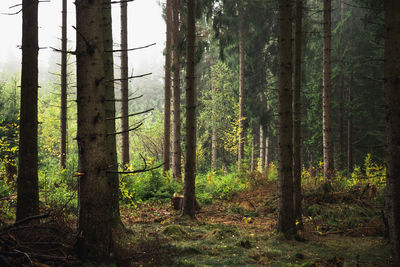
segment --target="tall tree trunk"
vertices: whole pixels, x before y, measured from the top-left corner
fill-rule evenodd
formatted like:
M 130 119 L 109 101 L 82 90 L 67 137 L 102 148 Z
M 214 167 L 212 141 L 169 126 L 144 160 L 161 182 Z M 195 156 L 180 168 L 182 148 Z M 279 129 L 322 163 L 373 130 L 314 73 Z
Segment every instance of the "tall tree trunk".
M 264 167 L 265 171 L 268 171 L 269 163 L 269 146 L 270 140 L 268 134 L 268 127 L 265 127 L 266 131 L 265 129 L 265 156 L 264 165 L 265 163 Z
M 76 246 L 77 253 L 81 258 L 99 261 L 108 261 L 112 257 L 113 245 L 111 232 L 112 210 L 112 191 L 108 179 L 106 162 L 108 162 L 107 151 L 106 98 L 106 83 L 104 67 L 104 49 L 102 21 L 103 0 L 75 0 L 76 12 L 77 42 L 76 46 L 77 54 L 77 82 L 78 134 L 77 133 L 79 164 L 78 170 L 79 176 L 79 208 L 78 231 Z
M 350 80 L 350 82 L 348 90 L 348 104 L 350 107 L 347 124 L 347 153 L 347 176 L 350 180 L 351 177 L 351 173 L 353 172 L 353 120 L 352 115 L 353 111 L 352 106 L 352 95 L 353 77 L 353 73 L 351 73 Z
M 115 99 L 114 76 L 114 64 L 113 53 L 109 52 L 105 52 L 104 56 L 105 86 L 105 95 L 107 100 L 106 105 L 106 125 L 108 133 L 116 133 L 116 127 L 114 118 L 116 114 Z M 112 51 L 113 49 L 112 23 L 111 6 L 111 0 L 103 0 L 103 17 L 102 26 L 104 38 L 104 51 Z M 109 172 L 108 175 L 108 180 L 112 189 L 112 209 L 114 222 L 121 224 L 119 205 L 119 178 L 118 174 Z M 107 135 L 107 168 L 110 170 L 118 170 L 118 161 L 116 147 L 116 135 Z
M 166 34 L 166 44 L 165 67 L 165 80 L 164 103 L 164 127 L 163 150 L 163 162 L 164 160 L 163 170 L 164 176 L 170 168 L 170 136 L 171 132 L 170 128 L 171 112 L 171 67 L 172 63 L 171 58 L 172 31 L 173 17 L 173 9 L 172 0 L 167 0 L 166 5 L 167 20 L 166 27 L 167 25 Z
M 323 38 L 323 146 L 324 168 L 324 183 L 328 182 L 330 178 L 334 175 L 334 167 L 333 150 L 332 139 L 331 116 L 331 49 L 331 0 L 324 0 L 324 9 Z
M 244 137 L 244 73 L 245 69 L 244 48 L 244 13 L 243 9 L 242 4 L 239 4 L 239 62 L 239 122 L 238 129 L 239 133 L 238 140 L 238 168 L 240 171 L 241 167 L 242 161 L 244 157 L 244 142 L 245 144 Z
M 279 192 L 278 215 L 277 227 L 278 231 L 287 234 L 295 234 L 295 220 L 293 202 L 293 148 L 292 139 L 293 133 L 292 96 L 292 46 L 291 41 L 292 35 L 291 0 L 279 0 L 279 27 L 278 50 L 278 120 L 279 128 L 278 134 L 279 180 L 279 184 L 278 188 Z
M 181 39 L 179 30 L 180 26 L 179 17 L 180 9 L 179 0 L 173 0 L 173 11 L 172 42 L 172 53 L 173 89 L 172 93 L 173 105 L 173 120 L 172 131 L 173 135 L 172 146 L 172 177 L 177 180 L 180 181 L 182 178 L 181 153 L 182 155 L 181 144 L 181 124 L 180 99 L 181 95 L 180 88 L 180 59 L 181 55 L 180 50 L 180 45 Z
M 386 103 L 386 120 L 387 142 L 386 160 L 387 174 L 387 194 L 386 198 L 387 206 L 387 215 L 389 227 L 389 233 L 393 256 L 393 266 L 400 266 L 400 174 L 398 169 L 400 165 L 400 104 L 400 20 L 400 2 L 396 0 L 389 0 L 384 1 L 385 21 L 385 65 L 384 70 L 385 76 L 384 83 L 384 87 Z
M 61 119 L 60 117 L 61 124 L 60 131 L 61 129 L 60 152 L 60 165 L 61 169 L 66 169 L 67 141 L 67 50 L 67 0 L 62 0 L 62 36 L 61 40 L 62 44 L 61 49 L 62 50 L 61 55 Z
M 121 18 L 121 68 L 121 118 L 122 116 L 121 125 L 121 131 L 123 132 L 121 135 L 121 164 L 125 167 L 130 161 L 130 157 L 129 152 L 130 148 L 129 131 L 129 99 L 128 101 L 129 95 L 128 66 L 128 34 L 127 23 L 128 19 L 127 12 L 127 7 L 128 3 L 125 1 L 120 2 Z
M 254 136 L 252 140 L 251 151 L 251 156 L 250 171 L 253 172 L 254 172 L 255 166 L 255 157 L 254 153 L 255 147 L 255 141 Z
M 295 62 L 294 73 L 294 84 L 293 86 L 294 90 L 293 105 L 294 109 L 293 118 L 293 127 L 294 125 L 293 134 L 293 172 L 294 178 L 293 182 L 294 188 L 294 207 L 296 220 L 299 222 L 299 226 L 302 227 L 302 218 L 301 203 L 302 199 L 301 192 L 301 175 L 302 171 L 301 156 L 301 80 L 302 44 L 302 20 L 303 0 L 297 0 L 296 4 L 295 25 L 295 44 L 294 58 Z
M 17 201 L 16 220 L 18 221 L 30 216 L 39 214 L 38 170 L 38 102 L 38 0 L 23 0 L 22 5 L 23 20 L 22 37 L 22 60 L 21 83 L 20 123 L 20 134 L 18 164 L 17 195 Z
M 186 115 L 186 145 L 185 166 L 184 189 L 184 202 L 183 215 L 187 215 L 194 219 L 195 213 L 195 188 L 196 166 L 196 98 L 195 73 L 195 33 L 196 35 L 195 26 L 195 0 L 187 0 L 187 35 L 186 54 L 187 58 L 186 95 L 186 104 L 187 108 Z
M 264 130 L 264 126 L 262 125 L 260 125 L 259 134 L 260 139 L 259 148 L 260 152 L 259 153 L 259 167 L 261 173 L 264 169 L 265 161 L 265 143 Z
M 216 97 L 216 89 L 215 87 L 213 74 L 211 71 L 211 79 L 212 99 L 212 134 L 211 143 L 212 141 L 211 148 L 211 154 L 212 152 L 211 161 L 211 166 L 212 170 L 216 170 L 217 168 L 217 124 L 216 120 L 217 116 Z M 211 58 L 212 65 L 214 60 L 212 59 Z
M 339 142 L 338 147 L 339 145 L 338 169 L 342 170 L 344 169 L 345 159 L 345 137 L 344 114 L 344 106 L 345 98 L 344 94 L 345 88 L 345 80 L 344 57 L 344 53 L 345 49 L 344 45 L 339 45 L 340 52 L 339 73 L 339 115 L 338 113 L 339 121 Z M 340 0 L 340 12 L 341 22 L 344 18 L 344 0 Z M 340 34 L 342 42 L 344 39 L 344 33 L 343 26 Z

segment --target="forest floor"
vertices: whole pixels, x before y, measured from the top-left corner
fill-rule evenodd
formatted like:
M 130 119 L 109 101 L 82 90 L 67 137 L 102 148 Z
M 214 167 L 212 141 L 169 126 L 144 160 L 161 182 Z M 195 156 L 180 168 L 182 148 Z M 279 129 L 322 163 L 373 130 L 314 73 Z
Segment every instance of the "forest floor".
M 333 192 L 326 194 L 312 190 L 304 194 L 304 228 L 295 239 L 289 240 L 275 231 L 277 213 L 277 187 L 275 182 L 267 182 L 256 189 L 240 193 L 228 200 L 214 200 L 212 204 L 202 206 L 194 221 L 181 216 L 178 211 L 173 210 L 170 204 L 160 202 L 141 204 L 134 209 L 121 208 L 122 219 L 127 229 L 123 234 L 116 234 L 117 246 L 116 257 L 120 266 L 251 266 L 387 266 L 390 259 L 390 248 L 387 241 L 383 238 L 384 227 L 381 215 L 382 206 L 375 191 L 367 187 L 345 192 Z M 72 228 L 66 226 L 71 223 L 60 215 L 48 219 L 40 225 L 3 227 L 0 236 L 0 266 L 78 266 L 82 264 L 75 258 L 72 248 L 74 237 Z

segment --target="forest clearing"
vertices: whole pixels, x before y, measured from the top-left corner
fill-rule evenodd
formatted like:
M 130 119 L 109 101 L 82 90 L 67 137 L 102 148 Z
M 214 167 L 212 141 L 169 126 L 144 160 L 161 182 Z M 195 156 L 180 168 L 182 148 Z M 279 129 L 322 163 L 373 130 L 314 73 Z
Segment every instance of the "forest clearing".
M 355 187 L 348 191 L 325 193 L 311 187 L 305 190 L 304 213 L 304 229 L 299 232 L 298 236 L 288 239 L 276 232 L 277 192 L 276 181 L 258 177 L 256 188 L 235 193 L 227 199 L 216 199 L 207 204 L 203 204 L 194 221 L 180 215 L 180 211 L 174 210 L 168 199 L 146 202 L 130 207 L 126 206 L 121 209 L 121 217 L 126 229 L 118 232 L 116 256 L 118 266 L 237 266 L 389 266 L 390 252 L 388 241 L 383 238 L 385 229 L 382 218 L 382 192 L 376 191 L 373 186 Z M 23 228 L 19 226 L 3 228 L 0 237 L 0 246 L 3 257 L 1 263 L 19 266 L 29 265 L 29 258 L 37 266 L 79 266 L 83 264 L 73 252 L 74 236 L 76 223 L 74 217 L 65 217 L 64 211 L 53 210 L 50 218 L 44 218 L 41 224 L 34 224 Z M 0 219 L 3 223 L 8 220 L 2 215 Z
M 356 266 L 400 266 L 400 0 L 75 0 L 0 0 L 0 36 L 7 36 L 0 43 L 0 266 Z

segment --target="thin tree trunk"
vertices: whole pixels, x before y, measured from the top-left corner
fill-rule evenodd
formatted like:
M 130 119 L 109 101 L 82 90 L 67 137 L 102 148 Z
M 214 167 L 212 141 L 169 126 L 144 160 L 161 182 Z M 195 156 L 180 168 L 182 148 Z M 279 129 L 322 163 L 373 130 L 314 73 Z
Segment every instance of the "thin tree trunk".
M 334 167 L 333 150 L 332 139 L 331 116 L 331 49 L 331 0 L 324 0 L 324 22 L 323 27 L 324 31 L 323 46 L 323 146 L 324 168 L 324 182 L 327 183 L 334 174 Z
M 295 62 L 294 73 L 294 84 L 293 86 L 294 90 L 293 105 L 294 109 L 293 118 L 293 169 L 294 201 L 295 216 L 298 223 L 298 227 L 302 228 L 302 216 L 301 203 L 302 199 L 301 190 L 301 175 L 302 171 L 301 156 L 301 83 L 302 71 L 301 67 L 302 57 L 302 20 L 303 0 L 297 0 L 296 4 L 295 25 L 295 43 L 294 58 Z
M 121 118 L 122 116 L 121 125 L 121 132 L 123 132 L 121 135 L 121 163 L 124 168 L 130 162 L 129 147 L 130 149 L 129 132 L 129 119 L 128 115 L 129 111 L 129 100 L 128 102 L 129 94 L 128 69 L 128 34 L 127 23 L 128 19 L 127 12 L 127 7 L 128 3 L 125 1 L 120 2 L 121 18 L 121 68 L 121 107 Z
M 172 56 L 173 86 L 172 96 L 173 102 L 173 120 L 172 131 L 173 135 L 172 146 L 172 177 L 177 180 L 181 182 L 182 177 L 181 154 L 182 156 L 181 141 L 181 122 L 180 99 L 181 95 L 180 88 L 180 59 L 181 55 L 180 50 L 180 44 L 181 40 L 179 30 L 180 25 L 179 20 L 179 15 L 180 11 L 179 0 L 173 0 L 173 10 L 172 39 Z
M 279 0 L 279 27 L 278 50 L 278 123 L 279 127 L 278 136 L 279 177 L 278 179 L 279 183 L 278 188 L 279 192 L 278 213 L 277 227 L 278 231 L 287 234 L 294 234 L 296 230 L 293 202 L 293 149 L 292 138 L 293 134 L 292 101 L 292 47 L 291 40 L 292 36 L 291 9 L 291 0 Z
M 265 171 L 268 171 L 269 163 L 269 146 L 270 140 L 268 136 L 268 127 L 265 127 L 266 131 L 265 132 L 266 137 L 265 138 L 265 156 L 264 165 L 265 163 L 264 167 Z
M 104 38 L 104 47 L 105 51 L 113 51 L 112 21 L 111 8 L 111 0 L 103 0 L 103 26 L 102 26 Z M 112 100 L 115 99 L 115 93 L 114 82 L 109 82 L 114 80 L 114 64 L 113 53 L 104 53 L 104 67 L 106 84 L 105 85 L 105 91 L 106 99 Z M 107 176 L 112 188 L 112 206 L 114 226 L 122 224 L 120 217 L 119 202 L 119 178 L 118 174 L 109 172 Z M 118 161 L 116 147 L 116 135 L 107 135 L 107 168 L 110 170 L 118 170 Z M 115 101 L 106 101 L 106 118 L 114 118 L 116 113 Z M 116 127 L 115 120 L 106 120 L 107 133 L 112 133 L 116 132 Z
M 23 0 L 22 5 L 23 20 L 22 37 L 22 56 L 21 89 L 20 120 L 19 161 L 17 187 L 17 201 L 16 220 L 18 221 L 27 217 L 39 214 L 38 170 L 38 97 L 38 4 L 38 0 Z
M 170 125 L 171 115 L 171 67 L 172 63 L 171 58 L 172 31 L 173 15 L 173 11 L 172 0 L 167 0 L 166 5 L 167 20 L 166 27 L 167 25 L 166 34 L 166 44 L 165 67 L 165 80 L 164 103 L 164 122 L 163 155 L 163 161 L 164 163 L 163 168 L 164 176 L 170 168 L 170 141 L 171 127 Z
M 265 143 L 264 130 L 264 126 L 262 125 L 260 125 L 259 134 L 260 139 L 259 150 L 260 150 L 259 155 L 259 167 L 261 173 L 264 170 L 266 154 L 265 156 Z
M 349 114 L 348 113 L 347 139 L 347 176 L 350 180 L 351 177 L 351 173 L 353 172 L 353 120 L 352 115 L 353 111 L 351 107 L 352 107 L 352 95 L 353 77 L 353 73 L 351 73 L 350 80 L 350 84 L 348 90 L 348 103 L 350 107 Z
M 387 172 L 387 194 L 386 198 L 387 206 L 387 215 L 389 227 L 389 233 L 392 250 L 393 266 L 400 266 L 400 174 L 398 169 L 400 165 L 400 104 L 400 81 L 399 83 L 400 72 L 400 2 L 396 0 L 389 0 L 384 1 L 385 19 L 385 65 L 384 70 L 385 76 L 384 83 L 384 87 L 386 103 L 386 120 L 387 142 L 386 160 Z
M 195 74 L 195 0 L 187 0 L 187 50 L 186 54 L 187 56 L 187 72 L 186 83 L 187 87 L 186 92 L 186 104 L 187 108 L 186 115 L 186 125 L 187 129 L 186 134 L 186 146 L 184 188 L 184 202 L 183 215 L 187 215 L 194 219 L 195 215 L 195 188 L 196 166 L 196 97 Z
M 253 172 L 254 172 L 255 166 L 255 160 L 254 153 L 255 147 L 255 143 L 254 136 L 252 140 L 251 152 L 251 156 L 250 171 Z
M 112 191 L 108 178 L 106 164 L 108 160 L 107 153 L 106 96 L 106 83 L 104 67 L 104 49 L 102 21 L 103 0 L 88 1 L 84 0 L 75 0 L 76 12 L 77 42 L 76 46 L 77 54 L 77 83 L 78 131 L 77 135 L 79 163 L 78 171 L 79 175 L 79 206 L 78 233 L 76 245 L 76 251 L 81 258 L 104 262 L 110 261 L 113 253 L 112 228 L 111 224 L 112 218 Z
M 211 79 L 212 99 L 212 136 L 211 140 L 212 142 L 211 147 L 212 147 L 211 151 L 212 153 L 211 166 L 212 170 L 216 170 L 217 168 L 217 126 L 216 119 L 217 115 L 216 98 L 216 89 L 215 87 L 213 74 L 211 71 Z M 212 58 L 212 62 L 213 64 L 213 60 Z
M 240 3 L 239 12 L 239 120 L 238 129 L 239 133 L 238 140 L 238 170 L 242 169 L 241 168 L 242 161 L 244 157 L 244 142 L 245 144 L 244 137 L 244 73 L 245 69 L 244 48 L 244 13 L 242 5 Z
M 60 165 L 61 169 L 66 169 L 67 141 L 67 50 L 67 0 L 62 0 L 62 36 L 61 40 L 62 44 L 61 49 L 62 50 L 61 55 L 61 119 L 60 117 L 61 124 L 60 128 L 61 132 L 60 149 Z
M 338 168 L 343 171 L 345 162 L 344 158 L 345 150 L 345 138 L 344 115 L 344 106 L 345 98 L 344 94 L 345 88 L 345 80 L 344 57 L 344 44 L 339 47 L 341 55 L 340 54 L 339 71 L 340 75 L 339 80 L 339 115 L 338 113 L 339 121 L 339 156 L 338 158 L 339 162 Z M 341 22 L 344 18 L 344 0 L 340 0 L 340 12 Z M 341 36 L 341 40 L 344 41 L 344 32 L 342 27 Z

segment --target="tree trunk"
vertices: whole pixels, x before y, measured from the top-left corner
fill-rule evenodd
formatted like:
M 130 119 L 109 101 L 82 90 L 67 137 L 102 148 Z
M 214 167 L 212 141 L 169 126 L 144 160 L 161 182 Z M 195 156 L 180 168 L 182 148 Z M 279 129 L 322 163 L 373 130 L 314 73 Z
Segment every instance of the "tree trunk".
M 266 137 L 265 138 L 265 156 L 264 165 L 265 163 L 264 167 L 265 171 L 268 171 L 269 163 L 269 145 L 270 141 L 268 135 L 268 127 L 265 127 L 266 131 L 265 132 Z
M 173 120 L 172 131 L 173 135 L 172 146 L 172 177 L 177 180 L 181 182 L 182 176 L 181 157 L 182 153 L 181 146 L 181 122 L 180 99 L 181 95 L 180 88 L 180 59 L 181 55 L 180 50 L 180 45 L 181 39 L 179 31 L 180 25 L 179 18 L 180 8 L 179 4 L 179 0 L 173 0 L 173 14 L 172 37 L 172 53 L 173 89 L 172 93 L 173 105 Z
M 166 44 L 165 67 L 165 80 L 164 103 L 164 122 L 163 157 L 164 164 L 163 166 L 163 170 L 164 176 L 170 168 L 170 136 L 171 132 L 170 128 L 171 112 L 171 67 L 172 63 L 171 58 L 172 30 L 173 16 L 173 11 L 172 0 L 167 0 L 166 5 L 167 20 L 166 23 Z
M 334 174 L 334 167 L 333 150 L 332 139 L 331 116 L 331 49 L 331 0 L 324 0 L 324 6 L 323 43 L 323 146 L 324 168 L 324 182 L 327 183 Z
M 23 20 L 22 39 L 22 60 L 21 83 L 20 123 L 20 136 L 19 145 L 17 191 L 18 196 L 17 201 L 16 220 L 18 221 L 30 216 L 39 214 L 38 168 L 38 87 L 38 0 L 23 0 L 22 5 Z
M 104 49 L 102 21 L 103 0 L 75 0 L 76 12 L 77 42 L 76 46 L 77 56 L 77 84 L 78 132 L 77 136 L 79 163 L 78 171 L 79 175 L 79 208 L 78 231 L 76 246 L 77 253 L 81 258 L 104 262 L 112 259 L 113 245 L 111 232 L 112 210 L 112 191 L 108 179 L 106 162 L 108 162 L 107 151 L 106 99 L 106 83 L 104 67 Z
M 349 113 L 348 115 L 348 119 L 347 124 L 348 122 L 347 131 L 348 131 L 347 136 L 347 176 L 350 180 L 353 169 L 353 120 L 352 115 L 353 111 L 351 107 L 352 107 L 352 95 L 353 77 L 353 73 L 351 73 L 350 80 L 350 84 L 348 90 L 348 103 L 350 107 Z
M 239 133 L 238 140 L 238 170 L 240 170 L 242 162 L 244 155 L 244 142 L 245 144 L 244 137 L 244 73 L 245 69 L 244 50 L 244 13 L 242 5 L 240 3 L 239 12 L 239 122 L 238 129 Z
M 102 24 L 104 39 L 104 51 L 113 51 L 112 23 L 111 6 L 111 0 L 103 0 L 103 20 Z M 105 94 L 107 100 L 115 100 L 114 75 L 114 64 L 113 53 L 107 52 L 104 55 L 105 85 Z M 115 173 L 108 173 L 108 180 L 112 189 L 112 206 L 114 222 L 122 223 L 120 218 L 119 203 L 119 176 Z M 118 161 L 116 147 L 116 135 L 107 135 L 107 170 L 118 170 Z M 116 114 L 115 101 L 106 101 L 106 121 L 107 133 L 116 133 L 116 127 L 114 118 Z
M 302 227 L 302 218 L 301 203 L 302 199 L 301 192 L 301 175 L 302 171 L 301 156 L 301 80 L 302 44 L 302 20 L 303 0 L 297 0 L 296 4 L 295 25 L 295 44 L 294 58 L 295 62 L 294 73 L 294 90 L 293 105 L 294 109 L 293 118 L 293 127 L 294 125 L 293 134 L 293 172 L 294 178 L 293 182 L 294 188 L 294 207 L 296 220 L 299 222 L 298 226 Z
M 129 152 L 130 148 L 129 131 L 129 99 L 128 101 L 129 95 L 128 66 L 128 34 L 127 23 L 128 19 L 127 12 L 127 7 L 128 3 L 126 1 L 122 1 L 120 5 L 121 15 L 121 68 L 120 66 L 121 74 L 121 101 L 121 131 L 123 132 L 121 135 L 121 163 L 124 168 L 130 161 L 130 157 Z
M 260 125 L 259 134 L 260 139 L 259 150 L 260 150 L 259 155 L 259 167 L 261 173 L 264 169 L 266 155 L 265 157 L 265 145 L 264 130 L 264 126 L 262 125 Z
M 187 87 L 186 92 L 186 104 L 187 108 L 186 115 L 186 146 L 184 188 L 184 204 L 183 215 L 187 215 L 194 219 L 196 209 L 195 208 L 195 187 L 196 165 L 196 97 L 195 74 L 195 0 L 187 0 L 187 41 L 187 49 L 186 53 L 187 57 L 187 72 L 186 83 Z
M 251 151 L 251 156 L 250 171 L 253 172 L 254 172 L 255 166 L 255 160 L 254 153 L 255 147 L 255 143 L 254 136 L 252 140 Z
M 211 159 L 211 166 L 212 170 L 216 170 L 217 168 L 217 124 L 216 120 L 217 116 L 216 97 L 216 89 L 215 87 L 213 74 L 211 71 L 211 79 L 212 99 L 212 135 L 211 142 L 212 140 L 211 149 L 212 156 Z M 213 59 L 211 61 L 213 64 Z
M 344 94 L 345 88 L 345 79 L 344 58 L 344 54 L 345 48 L 343 44 L 339 46 L 340 51 L 339 74 L 339 112 L 338 116 L 339 118 L 339 142 L 338 146 L 339 146 L 338 168 L 342 170 L 344 169 L 345 159 L 345 137 L 344 114 L 344 106 L 345 98 Z M 340 0 L 340 12 L 341 22 L 344 18 L 344 0 Z M 342 27 L 341 34 L 341 40 L 344 40 L 344 32 Z
M 62 44 L 61 49 L 62 50 L 61 55 L 61 119 L 60 117 L 61 124 L 60 128 L 61 132 L 60 149 L 60 165 L 61 169 L 66 169 L 67 140 L 67 0 L 62 0 L 62 36 L 61 40 Z
M 278 179 L 279 183 L 278 188 L 279 192 L 278 215 L 277 227 L 278 231 L 287 234 L 295 234 L 295 220 L 293 202 L 293 176 L 292 172 L 293 166 L 293 149 L 292 138 L 293 134 L 292 101 L 292 47 L 291 42 L 292 34 L 291 11 L 291 0 L 279 0 L 279 27 L 278 50 L 278 123 L 279 127 L 278 136 L 279 177 Z
M 400 104 L 400 79 L 400 72 L 400 2 L 396 0 L 389 0 L 384 1 L 385 19 L 385 61 L 384 70 L 385 76 L 384 83 L 384 87 L 386 103 L 386 121 L 387 143 L 386 159 L 387 175 L 387 194 L 386 198 L 387 206 L 387 215 L 389 227 L 389 233 L 393 256 L 393 266 L 400 266 L 400 174 L 398 169 L 400 165 Z

